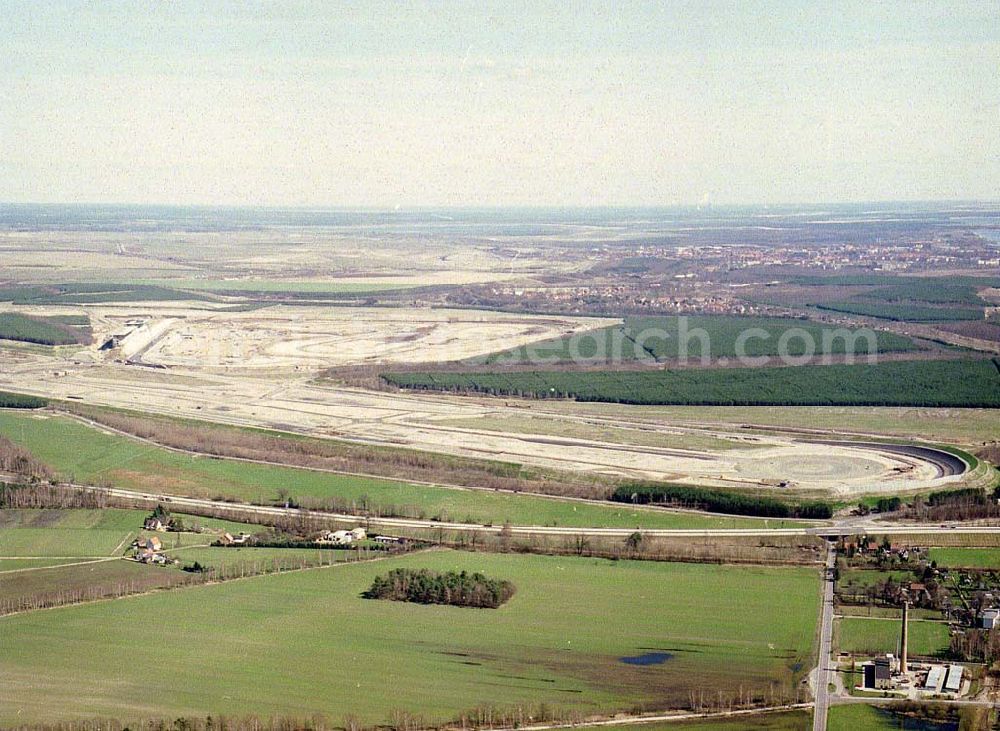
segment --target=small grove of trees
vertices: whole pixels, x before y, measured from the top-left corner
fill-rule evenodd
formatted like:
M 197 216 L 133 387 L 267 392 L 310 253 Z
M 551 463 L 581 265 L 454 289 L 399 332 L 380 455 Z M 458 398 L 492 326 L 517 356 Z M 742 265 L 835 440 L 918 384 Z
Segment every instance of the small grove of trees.
M 912 606 L 936 610 L 940 610 L 950 603 L 950 594 L 939 582 L 932 578 L 932 569 L 924 573 L 922 590 L 915 592 L 909 590 L 910 580 L 896 580 L 890 575 L 885 581 L 858 587 L 845 587 L 839 594 L 842 601 L 846 602 L 897 607 L 901 606 L 904 601 L 910 602 Z
M 102 491 L 89 491 L 44 483 L 16 484 L 0 483 L 0 508 L 54 508 L 58 509 L 75 508 L 83 508 L 98 509 L 110 506 L 107 494 Z
M 985 491 L 979 488 L 970 487 L 956 490 L 947 490 L 934 492 L 927 496 L 927 505 L 930 507 L 936 507 L 948 505 L 986 505 L 989 501 Z
M 52 473 L 50 469 L 27 450 L 8 439 L 0 434 L 0 472 L 12 473 L 21 476 L 34 479 L 52 479 Z M 2 394 L 0 394 L 0 406 L 2 406 Z
M 882 497 L 877 500 L 873 507 L 864 502 L 860 502 L 857 507 L 856 512 L 860 515 L 867 515 L 874 511 L 878 513 L 888 513 L 897 511 L 903 507 L 902 499 L 897 496 L 891 497 Z
M 642 546 L 644 538 L 641 532 L 636 531 L 629 535 L 626 540 L 626 547 L 629 553 L 632 554 L 639 552 Z
M 966 707 L 962 708 L 950 704 L 919 701 L 911 701 L 907 700 L 886 704 L 883 708 L 898 722 L 910 719 L 917 722 L 915 726 L 923 722 L 928 722 L 935 725 L 944 723 L 957 724 L 958 731 L 971 731 L 988 728 L 989 708 Z M 986 711 L 985 718 L 981 711 Z
M 891 497 L 882 497 L 878 499 L 875 506 L 875 510 L 880 513 L 894 512 L 898 510 L 902 507 L 902 502 L 901 498 L 897 496 Z
M 515 586 L 509 581 L 489 578 L 480 573 L 458 572 L 441 573 L 425 569 L 394 569 L 386 575 L 376 577 L 369 589 L 363 593 L 364 598 L 404 601 L 426 604 L 438 604 L 482 608 L 498 608 L 515 594 Z
M 981 488 L 970 487 L 958 489 L 934 492 L 926 497 L 916 496 L 910 506 L 901 512 L 901 517 L 929 521 L 968 520 L 995 517 L 1000 516 L 1000 487 L 995 488 L 991 493 Z
M 643 483 L 628 483 L 616 489 L 610 499 L 619 502 L 629 502 L 635 504 L 658 504 L 698 509 L 713 512 L 766 517 L 828 519 L 834 514 L 831 504 L 820 502 L 796 503 L 782 501 L 774 498 L 691 486 Z
M 188 526 L 181 515 L 173 515 L 168 508 L 158 503 L 149 517 L 158 520 L 165 526 L 168 531 L 175 532 L 202 532 L 202 527 L 196 523 Z
M 995 630 L 971 629 L 963 632 L 956 632 L 951 635 L 949 646 L 949 655 L 961 661 L 978 662 L 992 664 L 1000 659 L 1000 632 Z

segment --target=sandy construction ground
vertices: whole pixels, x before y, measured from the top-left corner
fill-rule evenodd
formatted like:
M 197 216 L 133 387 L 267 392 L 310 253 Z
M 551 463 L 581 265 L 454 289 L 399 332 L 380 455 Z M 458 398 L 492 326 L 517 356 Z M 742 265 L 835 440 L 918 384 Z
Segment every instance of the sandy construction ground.
M 401 310 L 366 308 L 303 308 L 275 307 L 260 311 L 192 317 L 172 324 L 142 354 L 143 363 L 177 366 L 264 368 L 297 366 L 323 367 L 382 362 L 403 362 L 452 361 L 493 352 L 510 346 L 594 328 L 614 321 L 584 318 L 529 318 L 491 313 L 439 310 Z
M 90 315 L 96 346 L 80 356 L 90 360 L 128 360 L 148 365 L 226 371 L 232 369 L 316 369 L 355 364 L 394 362 L 429 362 L 459 360 L 545 339 L 606 326 L 618 320 L 585 317 L 512 315 L 482 311 L 409 308 L 274 306 L 242 312 L 229 311 L 225 306 L 212 303 L 179 302 L 120 305 L 91 305 L 74 308 L 38 307 L 10 308 L 30 314 L 47 315 L 85 312 Z M 100 354 L 96 348 L 113 336 L 118 336 L 117 348 Z
M 97 345 L 81 349 L 0 349 L 0 389 L 242 425 L 253 425 L 377 444 L 405 446 L 435 452 L 505 460 L 561 470 L 714 485 L 756 487 L 840 495 L 913 490 L 946 485 L 962 477 L 941 477 L 936 466 L 919 458 L 863 447 L 807 443 L 794 436 L 748 435 L 737 426 L 684 426 L 658 415 L 655 407 L 630 407 L 630 418 L 596 416 L 582 405 L 563 403 L 554 411 L 551 403 L 429 394 L 388 393 L 315 385 L 312 380 L 318 368 L 336 364 L 465 357 L 603 323 L 595 319 L 510 316 L 483 312 L 349 308 L 335 309 L 277 307 L 246 313 L 215 312 L 183 303 L 150 311 L 144 306 L 86 307 L 99 334 L 124 333 L 121 348 L 100 352 Z M 631 442 L 625 437 L 638 421 L 645 432 L 661 430 L 669 446 L 650 446 L 647 439 Z M 532 434 L 523 416 L 543 412 L 547 428 Z M 575 425 L 564 437 L 551 427 L 553 420 Z M 614 439 L 601 437 L 601 426 L 614 430 Z M 122 363 L 125 355 L 148 365 Z M 519 426 L 504 430 L 505 417 Z M 240 358 L 225 348 L 242 347 Z
M 213 231 L 182 230 L 132 231 L 94 230 L 0 231 L 0 254 L 4 263 L 3 279 L 27 282 L 112 281 L 156 280 L 165 285 L 197 289 L 206 283 L 222 283 L 222 288 L 296 289 L 303 283 L 313 282 L 328 287 L 339 283 L 406 286 L 459 285 L 586 270 L 599 259 L 586 246 L 563 248 L 564 255 L 554 257 L 549 246 L 484 232 L 481 237 L 464 230 L 460 236 L 447 235 L 432 224 L 417 232 L 390 225 L 331 226 L 319 230 L 282 226 L 265 229 Z

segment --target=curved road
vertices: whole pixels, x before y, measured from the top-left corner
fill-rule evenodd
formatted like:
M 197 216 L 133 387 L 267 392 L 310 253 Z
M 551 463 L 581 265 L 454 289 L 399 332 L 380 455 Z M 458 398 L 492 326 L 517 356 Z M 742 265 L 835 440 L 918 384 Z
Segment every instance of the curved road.
M 817 443 L 832 446 L 850 446 L 855 448 L 876 450 L 918 459 L 932 464 L 938 471 L 938 477 L 948 477 L 961 475 L 969 470 L 969 465 L 962 459 L 956 455 L 935 447 L 905 444 L 891 444 L 875 442 L 864 442 L 825 440 L 803 441 L 803 443 Z

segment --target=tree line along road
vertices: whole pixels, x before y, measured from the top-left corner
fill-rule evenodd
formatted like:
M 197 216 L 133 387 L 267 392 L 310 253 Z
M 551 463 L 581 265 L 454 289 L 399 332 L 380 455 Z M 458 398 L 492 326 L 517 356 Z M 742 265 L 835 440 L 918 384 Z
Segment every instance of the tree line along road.
M 970 526 L 959 523 L 947 523 L 930 526 L 925 524 L 883 524 L 873 520 L 864 523 L 832 521 L 830 525 L 795 528 L 664 529 L 534 526 L 530 525 L 504 526 L 401 518 L 379 517 L 355 514 L 315 511 L 296 508 L 235 503 L 70 483 L 63 483 L 63 487 L 119 499 L 150 503 L 166 503 L 179 508 L 197 508 L 237 514 L 282 517 L 310 517 L 351 522 L 359 522 L 388 529 L 435 529 L 462 532 L 499 533 L 504 530 L 513 535 L 558 535 L 624 538 L 637 532 L 650 537 L 744 537 L 807 536 L 835 537 L 866 533 L 876 533 L 881 535 L 932 534 L 1000 534 L 1000 526 Z M 0 482 L 17 483 L 16 475 L 0 475 Z

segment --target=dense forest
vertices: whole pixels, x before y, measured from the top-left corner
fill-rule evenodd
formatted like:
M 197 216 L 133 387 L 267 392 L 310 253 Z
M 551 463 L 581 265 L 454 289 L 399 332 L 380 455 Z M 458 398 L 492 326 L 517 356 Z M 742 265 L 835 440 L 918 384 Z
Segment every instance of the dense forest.
M 828 519 L 834 514 L 831 504 L 821 502 L 793 503 L 767 497 L 682 485 L 631 483 L 617 488 L 610 498 L 615 501 L 637 504 L 655 504 L 703 510 L 709 512 L 766 517 L 820 519 Z
M 989 360 L 915 360 L 866 364 L 806 365 L 795 367 L 720 368 L 663 370 L 574 372 L 554 370 L 499 373 L 454 373 L 436 372 L 392 373 L 383 375 L 384 380 L 401 388 L 466 392 L 546 398 L 572 398 L 580 401 L 611 402 L 628 404 L 729 405 L 735 406 L 832 405 L 887 406 L 1000 407 L 1000 374 L 997 363 Z
M 0 408 L 12 408 L 35 409 L 42 408 L 47 405 L 47 401 L 43 398 L 32 396 L 0 391 Z
M 975 321 L 984 319 L 984 310 L 980 308 L 933 306 L 914 304 L 899 304 L 879 302 L 828 302 L 815 305 L 819 309 L 878 318 L 887 320 L 913 322 L 930 322 Z

